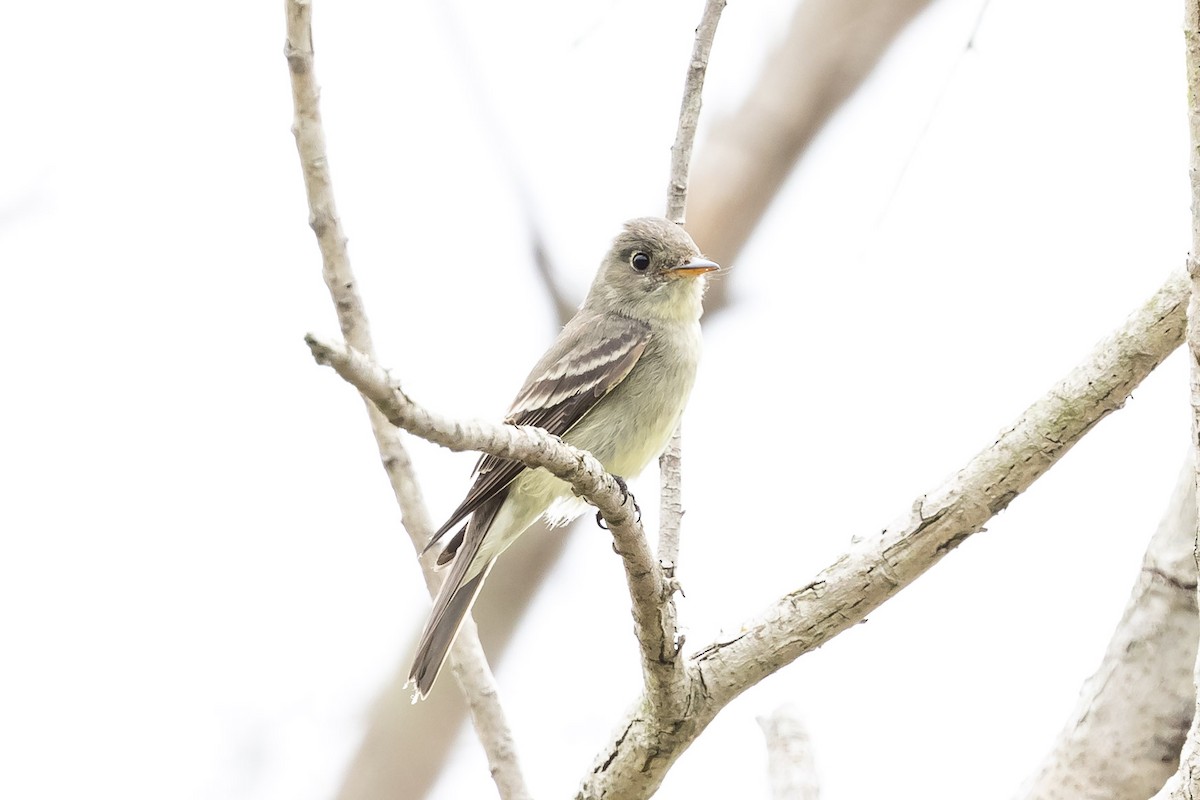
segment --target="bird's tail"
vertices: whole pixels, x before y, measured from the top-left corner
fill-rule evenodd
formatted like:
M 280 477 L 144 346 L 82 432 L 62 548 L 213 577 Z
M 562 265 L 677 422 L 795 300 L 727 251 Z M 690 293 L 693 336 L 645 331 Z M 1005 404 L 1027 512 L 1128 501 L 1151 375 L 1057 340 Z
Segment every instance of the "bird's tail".
M 503 547 L 498 550 L 482 548 L 484 538 L 493 532 L 491 528 L 506 496 L 501 494 L 475 510 L 461 540 L 456 536 L 447 547 L 448 552 L 453 548 L 450 570 L 433 604 L 433 608 L 417 646 L 417 654 L 408 673 L 408 682 L 416 685 L 413 702 L 427 697 L 452 645 L 477 596 Z
M 488 564 L 474 577 L 449 591 L 450 580 L 439 595 L 417 648 L 417 654 L 408 673 L 408 681 L 417 685 L 413 702 L 426 698 L 446 660 L 446 655 L 473 604 L 492 565 Z

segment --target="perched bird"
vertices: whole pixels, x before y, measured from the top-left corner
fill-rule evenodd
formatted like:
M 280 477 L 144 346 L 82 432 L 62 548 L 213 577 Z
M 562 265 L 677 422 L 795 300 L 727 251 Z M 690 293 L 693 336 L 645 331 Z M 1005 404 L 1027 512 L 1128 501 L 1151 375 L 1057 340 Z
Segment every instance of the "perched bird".
M 505 420 L 511 424 L 537 426 L 594 455 L 613 476 L 634 477 L 664 449 L 677 425 L 694 382 L 701 342 L 699 321 L 706 274 L 720 268 L 704 257 L 680 225 L 651 216 L 628 221 L 605 256 L 585 301 L 526 379 Z M 437 559 L 438 566 L 453 562 L 436 598 L 409 675 L 417 700 L 428 695 L 449 649 L 496 558 L 544 512 L 557 522 L 573 518 L 585 508 L 568 484 L 542 469 L 530 470 L 515 461 L 485 455 L 476 466 L 476 481 L 463 501 L 431 539 L 430 548 L 463 520 L 467 523 L 450 539 Z

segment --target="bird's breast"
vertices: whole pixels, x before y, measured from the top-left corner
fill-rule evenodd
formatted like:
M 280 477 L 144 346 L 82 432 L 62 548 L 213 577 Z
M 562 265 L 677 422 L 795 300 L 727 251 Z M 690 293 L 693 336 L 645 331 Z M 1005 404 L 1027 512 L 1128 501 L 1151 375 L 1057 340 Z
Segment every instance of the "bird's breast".
M 656 330 L 642 356 L 626 378 L 605 396 L 564 438 L 567 442 L 592 452 L 610 473 L 624 477 L 636 476 L 663 451 L 679 421 L 695 379 L 700 347 L 698 323 L 668 326 Z

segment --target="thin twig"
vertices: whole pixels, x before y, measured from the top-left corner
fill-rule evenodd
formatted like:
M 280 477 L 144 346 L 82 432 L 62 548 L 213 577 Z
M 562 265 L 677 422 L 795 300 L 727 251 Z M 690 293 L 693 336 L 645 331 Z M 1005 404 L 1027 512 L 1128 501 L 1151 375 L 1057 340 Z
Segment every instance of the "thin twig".
M 707 0 L 695 36 L 694 44 L 686 76 L 676 137 L 671 149 L 671 156 L 666 213 L 666 218 L 681 225 L 685 222 L 689 172 L 691 157 L 701 106 L 702 91 L 712 45 L 720 15 L 726 4 L 726 0 Z
M 685 674 L 679 656 L 675 626 L 676 610 L 674 605 L 675 577 L 680 548 L 681 523 L 683 514 L 681 471 L 681 430 L 677 427 L 659 460 L 660 476 L 660 515 L 658 557 L 659 568 L 668 581 L 660 602 L 660 618 L 671 623 L 670 630 L 663 630 L 664 638 L 672 643 L 672 651 L 661 650 L 657 661 L 643 660 L 649 710 L 675 716 L 686 696 Z M 706 0 L 700 23 L 697 27 L 691 57 L 686 75 L 676 137 L 671 149 L 670 174 L 667 193 L 666 218 L 681 225 L 685 220 L 689 167 L 702 101 L 702 89 L 717 25 L 727 0 Z
M 670 175 L 667 193 L 666 218 L 681 225 L 685 220 L 690 162 L 702 101 L 702 91 L 712 45 L 720 15 L 726 4 L 725 0 L 707 0 L 696 32 L 682 97 L 676 137 L 671 149 Z M 660 476 L 660 520 L 658 553 L 659 563 L 670 578 L 674 577 L 679 555 L 681 526 L 683 513 L 681 475 L 681 431 L 677 428 L 659 460 Z
M 676 625 L 674 604 L 663 601 L 671 592 L 648 546 L 641 523 L 628 505 L 628 494 L 591 454 L 577 449 L 537 427 L 453 420 L 415 404 L 370 357 L 348 347 L 310 334 L 304 338 L 318 363 L 328 365 L 377 407 L 390 424 L 454 451 L 472 450 L 521 462 L 531 468 L 542 467 L 571 485 L 574 491 L 599 509 L 613 537 L 615 550 L 623 559 L 638 638 L 641 647 L 648 693 L 651 697 L 686 698 L 687 692 L 680 688 L 683 672 L 674 637 Z M 679 713 L 676 708 L 662 710 L 662 714 Z
M 336 210 L 319 106 L 319 92 L 314 71 L 310 3 L 305 0 L 285 0 L 287 31 L 285 53 L 289 67 L 295 114 L 293 128 L 305 183 L 311 222 L 322 255 L 323 275 L 333 301 L 344 338 L 356 349 L 367 354 L 374 352 L 367 318 L 348 257 L 345 236 Z M 525 800 L 531 796 L 520 769 L 511 732 L 498 698 L 498 690 L 472 624 L 468 619 L 451 653 L 455 674 L 470 711 L 500 795 L 507 800 Z M 404 526 L 419 554 L 432 529 L 418 482 L 398 432 L 368 402 L 367 407 L 373 433 L 401 512 Z M 431 571 L 424 569 L 426 584 L 432 594 L 438 584 Z
M 805 585 L 774 602 L 760 614 L 737 627 L 737 636 L 711 645 L 690 658 L 687 670 L 691 691 L 685 716 L 666 720 L 645 715 L 646 698 L 639 699 L 607 747 L 598 754 L 576 797 L 582 800 L 616 797 L 633 800 L 651 796 L 670 767 L 724 707 L 751 686 L 856 624 L 975 533 L 1051 467 L 1104 417 L 1124 404 L 1135 387 L 1182 342 L 1190 283 L 1179 271 L 1120 328 L 1099 343 L 1089 357 L 1032 406 L 991 446 L 977 455 L 946 484 L 918 498 L 909 511 L 880 534 L 863 536 L 848 552 Z
M 675 579 L 680 549 L 681 525 L 684 512 L 682 498 L 681 424 L 674 433 L 659 460 L 660 476 L 660 516 L 658 558 L 660 565 L 669 579 Z

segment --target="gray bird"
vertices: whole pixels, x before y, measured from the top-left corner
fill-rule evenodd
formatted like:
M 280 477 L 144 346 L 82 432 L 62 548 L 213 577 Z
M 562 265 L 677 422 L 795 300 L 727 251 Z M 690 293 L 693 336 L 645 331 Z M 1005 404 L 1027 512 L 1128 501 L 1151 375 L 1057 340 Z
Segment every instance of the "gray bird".
M 613 476 L 634 477 L 663 451 L 678 423 L 694 382 L 701 345 L 700 319 L 706 274 L 720 267 L 704 258 L 683 227 L 658 217 L 629 220 L 606 254 L 585 301 L 527 377 L 505 420 L 509 424 L 538 426 L 578 448 L 591 452 Z M 518 462 L 485 455 L 477 465 L 472 490 L 430 540 L 429 548 L 466 519 L 465 525 L 445 544 L 436 564 L 451 564 L 421 638 L 408 681 L 415 684 L 414 701 L 428 695 L 463 621 L 497 557 L 544 512 L 554 523 L 569 520 L 586 508 L 568 485 L 543 469 L 529 470 Z

